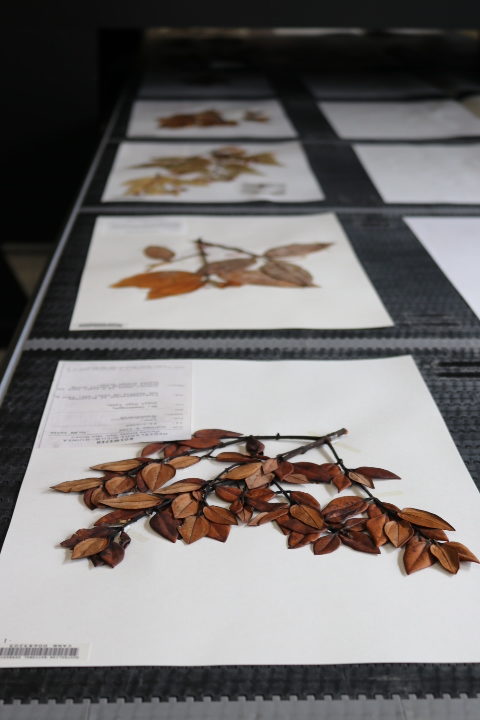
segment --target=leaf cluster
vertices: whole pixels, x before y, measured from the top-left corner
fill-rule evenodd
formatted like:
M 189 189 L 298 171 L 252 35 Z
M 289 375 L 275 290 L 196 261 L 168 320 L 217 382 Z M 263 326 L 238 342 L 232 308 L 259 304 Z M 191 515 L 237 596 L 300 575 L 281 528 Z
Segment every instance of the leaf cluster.
M 180 113 L 157 118 L 158 128 L 179 129 L 189 127 L 236 126 L 240 123 L 234 120 L 227 120 L 218 110 L 211 109 L 195 113 Z M 242 119 L 246 122 L 258 122 L 265 123 L 269 121 L 269 117 L 260 112 L 246 110 Z

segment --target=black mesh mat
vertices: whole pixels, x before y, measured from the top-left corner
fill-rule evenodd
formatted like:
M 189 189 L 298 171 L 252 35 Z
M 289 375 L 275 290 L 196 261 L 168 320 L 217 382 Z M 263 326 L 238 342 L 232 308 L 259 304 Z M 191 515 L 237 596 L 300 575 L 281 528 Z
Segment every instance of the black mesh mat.
M 190 696 L 201 698 L 273 696 L 323 697 L 347 695 L 351 697 L 399 694 L 405 697 L 412 693 L 420 697 L 428 694 L 457 696 L 463 693 L 472 696 L 480 692 L 480 664 L 416 664 L 328 665 L 324 666 L 182 667 L 168 668 L 146 667 L 0 669 L 0 698 L 7 702 L 17 699 L 46 701 L 51 698 L 61 702 L 71 697 L 75 700 L 124 697 L 128 700 L 175 697 L 180 700 Z M 66 354 L 25 352 L 6 401 L 0 412 L 0 435 L 4 451 L 2 482 L 0 486 L 0 535 L 3 540 L 58 359 L 91 359 L 91 353 L 75 351 Z M 480 388 L 480 352 L 445 352 L 440 360 L 434 351 L 414 353 L 415 359 L 445 419 L 457 445 L 476 483 L 480 488 L 480 450 L 477 440 L 480 429 L 480 410 L 477 399 Z M 289 355 L 296 359 L 348 359 L 374 356 L 367 352 L 304 352 L 300 350 Z M 133 351 L 127 352 L 94 353 L 95 359 L 152 358 L 152 353 Z M 278 359 L 277 353 L 256 353 L 256 359 Z M 155 353 L 155 357 L 169 357 L 172 353 Z
M 312 338 L 345 337 L 362 339 L 366 338 L 463 337 L 479 337 L 480 322 L 401 219 L 391 215 L 355 215 L 339 214 L 339 218 L 359 259 L 395 323 L 393 328 L 362 330 L 327 330 L 203 331 L 89 330 L 72 333 L 77 338 L 113 336 L 118 337 L 190 337 L 199 339 L 235 337 L 252 338 L 265 338 L 266 345 L 271 337 Z M 66 337 L 95 219 L 89 215 L 80 215 L 77 220 L 48 291 L 32 332 L 31 337 Z

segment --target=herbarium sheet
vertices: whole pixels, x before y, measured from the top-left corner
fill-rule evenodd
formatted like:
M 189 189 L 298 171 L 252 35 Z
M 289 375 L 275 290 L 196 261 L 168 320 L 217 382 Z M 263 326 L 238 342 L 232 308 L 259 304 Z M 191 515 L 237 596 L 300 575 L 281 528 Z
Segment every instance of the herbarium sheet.
M 292 138 L 296 136 L 296 132 L 278 101 L 272 99 L 266 100 L 231 100 L 209 99 L 205 100 L 141 100 L 134 103 L 127 131 L 127 137 L 155 137 L 169 139 L 202 138 Z
M 109 543 L 71 533 L 92 526 L 109 511 L 124 515 L 121 485 L 138 482 L 117 472 L 144 466 L 146 454 L 159 449 L 137 445 L 99 445 L 89 448 L 34 449 L 0 558 L 0 635 L 2 639 L 2 665 L 145 665 L 298 664 L 388 662 L 480 662 L 480 631 L 477 619 L 480 596 L 479 567 L 471 561 L 480 548 L 480 496 L 411 357 L 373 360 L 272 362 L 193 360 L 193 438 L 169 453 L 170 481 L 165 485 L 157 470 L 141 477 L 168 503 L 182 489 L 192 491 L 190 502 L 197 506 L 196 516 L 179 521 L 181 537 L 174 542 L 165 524 L 147 515 L 127 527 L 98 568 L 86 557 Z M 255 514 L 235 509 L 249 524 L 235 521 L 226 531 L 205 537 L 211 516 L 217 529 L 230 514 L 229 495 L 255 498 Z M 366 522 L 376 526 L 383 511 L 404 518 L 383 525 L 391 541 L 377 548 L 362 529 Z M 316 526 L 314 546 L 291 543 L 288 527 L 302 527 L 306 522 Z M 213 441 L 227 433 L 227 458 L 195 460 Z M 208 511 L 197 498 L 223 473 L 229 477 Z M 290 469 L 291 449 L 305 442 L 291 437 L 321 437 Z M 352 485 L 345 489 L 345 475 L 337 473 L 333 485 L 322 477 L 340 466 L 349 466 Z M 61 647 L 57 653 L 31 653 L 27 660 L 15 647 Z M 268 461 L 267 489 L 249 472 Z M 352 517 L 351 504 L 369 508 L 370 521 Z M 249 457 L 235 452 L 236 434 L 243 436 Z M 82 477 L 85 494 L 71 491 L 71 481 Z M 333 535 L 325 536 L 318 503 Z M 107 479 L 105 491 L 97 487 L 102 469 Z M 284 515 L 292 501 L 296 504 L 286 525 Z M 136 494 L 146 507 L 147 489 Z M 370 500 L 368 492 L 381 500 L 380 506 Z M 447 528 L 452 544 L 442 542 Z M 234 455 L 235 472 L 227 469 Z M 333 442 L 322 444 L 327 434 Z
M 286 202 L 302 202 L 322 200 L 324 196 L 310 168 L 301 145 L 296 142 L 271 143 L 267 142 L 253 144 L 230 141 L 226 144 L 151 142 L 127 142 L 120 145 L 102 197 L 103 202 L 183 202 L 209 203 L 265 201 Z
M 336 216 L 327 213 L 317 215 L 276 217 L 254 216 L 179 216 L 101 217 L 97 219 L 70 326 L 70 330 L 119 328 L 186 330 L 190 329 L 363 328 L 390 326 L 392 321 L 356 256 Z

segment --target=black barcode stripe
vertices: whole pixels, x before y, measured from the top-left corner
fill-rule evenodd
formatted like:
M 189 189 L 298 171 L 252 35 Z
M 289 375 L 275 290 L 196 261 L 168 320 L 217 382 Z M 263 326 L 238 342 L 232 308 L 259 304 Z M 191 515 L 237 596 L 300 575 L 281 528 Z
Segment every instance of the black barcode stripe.
M 17 659 L 24 658 L 28 659 L 35 658 L 79 658 L 80 647 L 35 646 L 11 645 L 7 647 L 0 647 L 0 658 L 9 659 Z

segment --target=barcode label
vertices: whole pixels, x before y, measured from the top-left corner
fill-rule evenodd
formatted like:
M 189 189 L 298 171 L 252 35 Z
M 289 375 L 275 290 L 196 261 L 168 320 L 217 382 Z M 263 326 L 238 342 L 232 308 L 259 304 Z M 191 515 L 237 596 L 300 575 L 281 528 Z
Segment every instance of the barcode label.
M 13 644 L 0 645 L 0 660 L 16 660 L 23 659 L 27 660 L 46 659 L 62 659 L 73 660 L 80 659 L 82 646 L 77 646 L 57 644 L 52 645 L 42 644 Z

